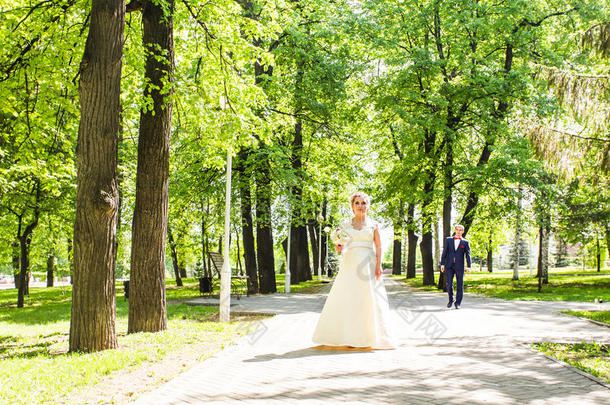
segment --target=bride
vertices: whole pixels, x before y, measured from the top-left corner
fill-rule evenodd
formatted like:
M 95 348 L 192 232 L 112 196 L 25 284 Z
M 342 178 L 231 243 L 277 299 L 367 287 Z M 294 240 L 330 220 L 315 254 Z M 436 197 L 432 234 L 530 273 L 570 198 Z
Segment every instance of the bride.
M 358 192 L 351 196 L 351 206 L 355 216 L 340 226 L 349 237 L 349 241 L 344 245 L 336 244 L 336 249 L 341 256 L 338 274 L 329 293 L 312 338 L 315 343 L 330 346 L 368 347 L 378 349 L 390 349 L 396 346 L 392 335 L 389 330 L 389 306 L 381 269 L 381 245 L 378 224 L 367 216 L 371 197 L 362 192 Z

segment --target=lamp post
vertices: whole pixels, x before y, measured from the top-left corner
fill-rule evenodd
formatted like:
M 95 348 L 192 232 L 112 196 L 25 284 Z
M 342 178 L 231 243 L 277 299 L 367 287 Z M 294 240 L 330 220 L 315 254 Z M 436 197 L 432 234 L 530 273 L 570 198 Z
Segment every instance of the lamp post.
M 220 291 L 219 316 L 221 322 L 230 322 L 230 284 L 231 280 L 230 251 L 229 247 L 230 239 L 230 225 L 231 191 L 232 158 L 231 153 L 231 147 L 227 151 L 226 191 L 225 198 L 225 211 L 223 251 L 224 260 L 221 275 Z M 223 112 L 225 108 L 225 101 L 224 97 L 221 97 L 220 102 L 220 107 Z
M 322 254 L 321 250 L 322 242 L 322 223 L 324 219 L 320 214 L 317 219 L 320 225 L 319 226 L 320 231 L 318 236 L 319 240 L 318 259 L 318 279 L 321 280 L 322 274 L 321 261 L 322 263 Z

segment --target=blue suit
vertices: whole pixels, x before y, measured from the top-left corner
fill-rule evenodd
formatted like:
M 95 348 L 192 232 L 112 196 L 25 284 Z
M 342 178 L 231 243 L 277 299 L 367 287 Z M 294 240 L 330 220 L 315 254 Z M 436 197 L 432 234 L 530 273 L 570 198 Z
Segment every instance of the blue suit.
M 446 278 L 446 284 L 450 302 L 453 302 L 453 277 L 456 276 L 457 288 L 455 303 L 459 306 L 461 303 L 463 295 L 463 280 L 465 268 L 464 264 L 464 260 L 466 260 L 469 269 L 471 265 L 470 247 L 468 241 L 462 238 L 456 251 L 455 246 L 454 237 L 448 237 L 445 241 L 441 259 L 441 265 L 445 266 Z

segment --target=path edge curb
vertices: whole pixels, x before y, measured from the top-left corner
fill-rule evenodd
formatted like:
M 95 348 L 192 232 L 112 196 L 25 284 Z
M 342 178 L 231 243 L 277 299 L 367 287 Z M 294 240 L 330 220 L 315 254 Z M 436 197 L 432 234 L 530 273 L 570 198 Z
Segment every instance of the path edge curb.
M 573 371 L 582 376 L 587 378 L 596 383 L 610 390 L 610 384 L 593 375 L 578 368 L 568 363 L 538 351 L 531 346 L 533 342 L 528 343 L 520 343 L 527 347 L 531 351 L 536 354 L 544 357 L 558 364 Z
M 599 326 L 610 328 L 610 324 L 605 323 L 584 317 L 582 317 L 562 312 L 563 311 L 554 311 L 557 313 L 561 315 L 568 316 L 575 318 L 576 318 L 590 322 Z

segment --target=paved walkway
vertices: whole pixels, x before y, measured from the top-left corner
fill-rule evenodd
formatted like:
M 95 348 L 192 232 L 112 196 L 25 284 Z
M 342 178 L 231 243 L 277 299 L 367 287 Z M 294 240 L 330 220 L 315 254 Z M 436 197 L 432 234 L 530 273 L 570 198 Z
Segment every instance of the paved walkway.
M 279 315 L 260 322 L 256 330 L 230 347 L 138 400 L 138 404 L 223 404 L 227 403 L 274 404 L 384 403 L 429 404 L 610 404 L 610 389 L 530 349 L 526 344 L 533 341 L 595 341 L 610 342 L 610 329 L 578 318 L 556 314 L 556 310 L 600 308 L 597 304 L 553 302 L 518 302 L 475 297 L 466 293 L 461 310 L 445 309 L 446 297 L 440 294 L 410 291 L 402 284 L 386 279 L 392 314 L 392 320 L 400 345 L 396 350 L 320 350 L 310 340 L 326 294 L 254 296 L 233 301 L 232 311 L 249 312 L 271 312 Z

